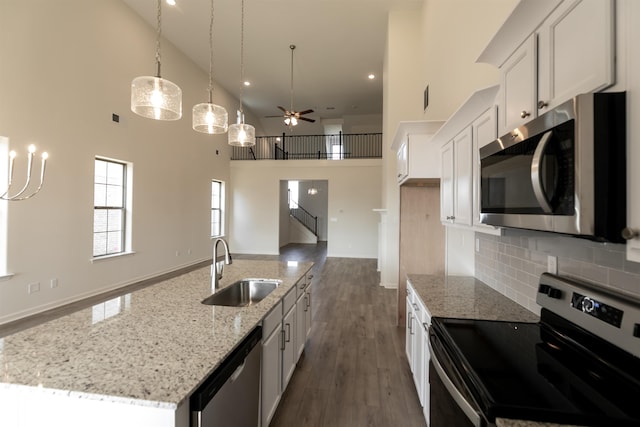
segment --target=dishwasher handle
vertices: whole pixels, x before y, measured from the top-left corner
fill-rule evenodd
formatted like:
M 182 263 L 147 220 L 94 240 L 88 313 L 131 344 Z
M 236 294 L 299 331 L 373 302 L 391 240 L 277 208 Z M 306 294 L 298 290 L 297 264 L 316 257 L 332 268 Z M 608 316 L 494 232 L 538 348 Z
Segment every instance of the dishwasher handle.
M 213 398 L 223 385 L 230 379 L 234 380 L 241 374 L 244 367 L 244 363 L 247 356 L 256 345 L 259 345 L 262 338 L 262 326 L 257 326 L 238 346 L 236 349 L 231 352 L 204 382 L 192 395 L 189 400 L 191 412 L 195 412 L 202 411 Z

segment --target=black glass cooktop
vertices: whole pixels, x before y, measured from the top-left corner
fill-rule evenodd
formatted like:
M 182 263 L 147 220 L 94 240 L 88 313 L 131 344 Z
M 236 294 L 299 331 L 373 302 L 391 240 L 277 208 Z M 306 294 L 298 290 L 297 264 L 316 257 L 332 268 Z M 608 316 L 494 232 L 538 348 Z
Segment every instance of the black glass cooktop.
M 434 318 L 432 322 L 432 335 L 436 336 L 487 419 L 493 423 L 496 417 L 597 426 L 640 426 L 640 405 L 639 360 L 627 353 L 600 351 L 593 353 L 588 349 L 607 344 L 589 340 L 577 342 L 543 323 L 518 323 L 495 321 Z M 556 316 L 547 312 L 544 316 Z

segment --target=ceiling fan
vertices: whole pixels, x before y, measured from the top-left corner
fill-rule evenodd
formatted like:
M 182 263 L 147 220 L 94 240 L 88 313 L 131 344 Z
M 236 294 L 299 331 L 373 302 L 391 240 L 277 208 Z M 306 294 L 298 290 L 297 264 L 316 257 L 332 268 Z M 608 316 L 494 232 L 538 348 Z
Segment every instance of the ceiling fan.
M 292 44 L 290 45 L 291 53 L 291 75 L 290 98 L 290 109 L 288 110 L 281 106 L 277 106 L 285 115 L 269 116 L 265 117 L 284 117 L 284 122 L 286 126 L 292 127 L 297 125 L 300 120 L 309 122 L 313 123 L 315 120 L 303 116 L 306 114 L 312 113 L 315 111 L 313 109 L 309 109 L 301 111 L 295 111 L 293 105 L 293 96 L 294 92 L 293 79 L 293 61 L 294 51 L 296 46 Z

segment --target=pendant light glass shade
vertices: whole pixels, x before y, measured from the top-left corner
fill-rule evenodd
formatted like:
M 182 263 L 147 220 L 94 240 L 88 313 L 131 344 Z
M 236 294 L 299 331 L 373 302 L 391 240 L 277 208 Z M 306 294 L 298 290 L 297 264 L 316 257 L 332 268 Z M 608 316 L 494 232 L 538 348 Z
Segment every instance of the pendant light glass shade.
M 227 132 L 228 128 L 228 114 L 226 109 L 221 106 L 213 104 L 213 36 L 214 14 L 214 1 L 210 0 L 210 7 L 209 44 L 209 83 L 208 87 L 209 99 L 209 103 L 201 103 L 194 106 L 192 110 L 192 126 L 195 131 L 210 134 L 219 134 Z
M 161 0 L 157 0 L 157 7 L 156 60 L 157 72 L 156 76 L 142 76 L 134 78 L 131 84 L 131 110 L 140 116 L 157 120 L 179 120 L 182 116 L 182 92 L 180 88 L 172 82 L 161 77 L 161 57 L 160 52 L 161 30 Z
M 135 113 L 141 116 L 157 120 L 177 120 L 181 118 L 182 114 L 182 91 L 177 85 L 170 81 L 160 77 L 148 76 L 140 76 L 133 80 L 131 86 L 131 110 Z
M 229 126 L 228 131 L 228 143 L 233 146 L 248 147 L 255 145 L 255 128 L 251 125 L 243 123 L 237 123 Z
M 227 132 L 228 128 L 228 114 L 226 108 L 210 103 L 201 103 L 194 106 L 192 112 L 193 117 L 192 121 L 194 130 L 200 132 L 210 134 L 219 134 Z

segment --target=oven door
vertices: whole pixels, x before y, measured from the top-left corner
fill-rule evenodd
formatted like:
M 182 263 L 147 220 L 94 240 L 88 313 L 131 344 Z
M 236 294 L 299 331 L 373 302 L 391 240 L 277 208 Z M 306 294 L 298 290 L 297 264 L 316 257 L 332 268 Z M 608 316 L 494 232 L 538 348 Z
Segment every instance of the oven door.
M 490 426 L 480 412 L 477 405 L 463 382 L 460 374 L 447 355 L 445 349 L 437 337 L 431 332 L 429 339 L 429 345 L 431 356 L 429 364 L 430 399 L 430 427 L 479 427 Z

